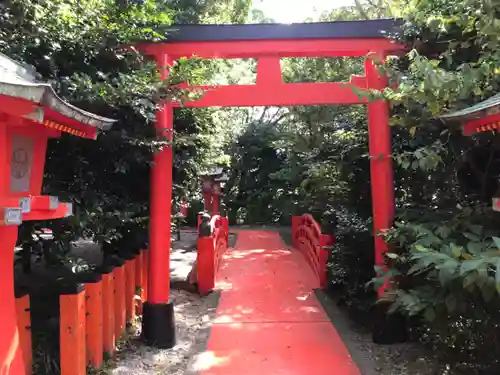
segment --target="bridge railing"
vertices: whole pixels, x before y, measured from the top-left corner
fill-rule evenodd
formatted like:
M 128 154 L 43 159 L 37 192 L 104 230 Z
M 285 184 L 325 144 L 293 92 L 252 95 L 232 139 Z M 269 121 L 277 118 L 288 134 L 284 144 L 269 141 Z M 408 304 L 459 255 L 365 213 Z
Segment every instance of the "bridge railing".
M 196 281 L 200 294 L 205 295 L 211 292 L 215 287 L 215 282 L 218 270 L 219 270 L 222 258 L 228 247 L 229 225 L 228 218 L 215 215 L 209 219 L 203 216 L 197 230 L 199 234 L 197 245 L 196 276 Z
M 317 278 L 321 288 L 327 287 L 327 270 L 328 256 L 329 252 L 327 247 L 334 243 L 334 238 L 330 235 L 322 234 L 320 226 L 309 213 L 304 215 L 292 217 L 292 243 L 293 247 L 300 251 L 303 255 Z

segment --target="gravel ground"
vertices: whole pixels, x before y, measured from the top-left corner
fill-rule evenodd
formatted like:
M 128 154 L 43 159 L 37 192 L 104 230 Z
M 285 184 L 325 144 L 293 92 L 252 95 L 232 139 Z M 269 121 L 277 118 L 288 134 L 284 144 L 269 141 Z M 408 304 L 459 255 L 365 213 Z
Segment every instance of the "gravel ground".
M 207 297 L 201 297 L 183 290 L 173 290 L 172 295 L 175 305 L 177 344 L 173 349 L 161 350 L 143 345 L 139 339 L 140 330 L 138 325 L 135 333 L 122 344 L 113 369 L 107 371 L 108 374 L 119 375 L 156 375 L 160 374 L 183 375 L 193 371 L 196 357 L 204 351 L 210 328 L 215 315 L 215 310 L 219 294 L 213 294 Z
M 181 232 L 181 241 L 177 240 L 175 234 L 172 238 L 171 263 L 171 274 L 172 298 L 174 302 L 176 325 L 177 344 L 173 349 L 161 350 L 145 346 L 140 339 L 140 322 L 133 328 L 129 337 L 119 345 L 119 351 L 117 357 L 103 373 L 115 375 L 156 375 L 160 374 L 179 375 L 196 374 L 196 360 L 199 354 L 204 353 L 209 334 L 209 330 L 215 317 L 215 311 L 218 301 L 219 293 L 214 293 L 203 298 L 194 292 L 187 282 L 187 277 L 196 258 L 196 245 L 197 235 L 195 231 L 186 230 Z M 230 234 L 230 245 L 235 243 L 235 235 Z

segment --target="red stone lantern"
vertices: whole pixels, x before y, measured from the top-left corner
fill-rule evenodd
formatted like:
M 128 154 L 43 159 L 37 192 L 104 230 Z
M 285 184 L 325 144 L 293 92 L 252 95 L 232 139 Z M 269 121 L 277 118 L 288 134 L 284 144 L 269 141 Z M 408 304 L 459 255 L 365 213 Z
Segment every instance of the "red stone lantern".
M 227 181 L 228 178 L 223 168 L 214 168 L 214 169 L 202 175 L 202 190 L 204 198 L 204 210 L 211 215 L 216 215 L 220 213 L 220 199 L 222 188 L 221 184 Z
M 27 220 L 43 220 L 63 218 L 72 214 L 72 204 L 60 202 L 57 197 L 41 195 L 47 142 L 49 138 L 56 138 L 65 133 L 85 138 L 95 139 L 100 129 L 105 130 L 110 128 L 115 121 L 92 114 L 66 103 L 57 95 L 49 84 L 38 82 L 36 71 L 32 68 L 14 61 L 0 53 L 0 239 L 0 275 L 0 294 L 2 298 L 2 306 L 0 310 L 0 319 L 3 324 L 3 331 L 0 337 L 0 373 L 8 375 L 23 375 L 29 366 L 25 366 L 21 352 L 22 338 L 18 330 L 14 292 L 13 260 L 19 224 Z

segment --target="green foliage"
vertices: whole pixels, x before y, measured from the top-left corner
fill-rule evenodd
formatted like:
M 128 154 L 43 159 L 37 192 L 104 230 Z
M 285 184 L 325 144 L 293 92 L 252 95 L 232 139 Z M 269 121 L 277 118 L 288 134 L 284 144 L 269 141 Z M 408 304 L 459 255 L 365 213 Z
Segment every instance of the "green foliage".
M 376 287 L 380 285 L 384 278 L 389 277 L 394 280 L 394 288 L 389 296 L 393 302 L 391 312 L 397 310 L 410 317 L 415 317 L 421 321 L 416 328 L 420 333 L 421 339 L 438 349 L 443 356 L 452 356 L 456 366 L 472 370 L 480 357 L 481 365 L 491 371 L 499 365 L 496 357 L 482 352 L 498 336 L 496 312 L 500 306 L 500 239 L 496 237 L 498 222 L 489 207 L 459 209 L 452 213 L 427 211 L 425 216 L 419 218 L 407 212 L 398 219 L 394 227 L 384 235 L 392 249 L 387 255 L 387 263 L 389 267 L 386 272 L 378 269 L 379 276 L 374 279 Z M 461 363 L 456 363 L 459 357 Z
M 67 136 L 49 142 L 43 192 L 74 202 L 77 213 L 65 241 L 81 236 L 93 238 L 102 243 L 114 242 L 131 230 L 138 230 L 143 238 L 146 231 L 149 206 L 149 174 L 153 153 L 167 144 L 165 140 L 156 136 L 153 124 L 160 98 L 182 97 L 182 93 L 173 90 L 169 84 L 187 80 L 196 83 L 214 74 L 198 60 L 181 60 L 175 66 L 166 82 L 161 82 L 154 63 L 127 45 L 138 40 L 155 41 L 164 37 L 164 28 L 173 20 L 182 18 L 191 22 L 239 22 L 246 13 L 249 2 L 241 0 L 221 2 L 159 2 L 148 0 L 143 4 L 105 0 L 10 0 L 0 5 L 0 50 L 10 56 L 35 66 L 45 80 L 50 80 L 61 96 L 78 106 L 104 116 L 115 118 L 118 122 L 111 131 L 100 134 L 95 142 Z M 176 110 L 174 142 L 174 198 L 196 196 L 199 192 L 197 177 L 202 169 L 222 155 L 223 130 L 230 125 L 220 121 L 211 109 L 183 109 Z

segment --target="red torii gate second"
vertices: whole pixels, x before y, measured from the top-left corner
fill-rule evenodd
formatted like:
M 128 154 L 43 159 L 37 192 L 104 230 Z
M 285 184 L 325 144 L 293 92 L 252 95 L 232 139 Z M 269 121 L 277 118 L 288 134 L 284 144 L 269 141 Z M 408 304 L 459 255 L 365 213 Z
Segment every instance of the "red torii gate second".
M 209 59 L 257 58 L 257 73 L 256 84 L 216 86 L 182 86 L 187 89 L 206 91 L 200 100 L 183 103 L 186 107 L 275 106 L 354 104 L 366 104 L 368 108 L 369 145 L 373 207 L 374 229 L 375 234 L 391 227 L 394 214 L 394 189 L 388 104 L 381 100 L 370 102 L 357 96 L 347 83 L 362 89 L 382 90 L 388 83 L 376 66 L 376 61 L 383 61 L 388 54 L 402 50 L 403 46 L 394 43 L 386 37 L 398 27 L 398 20 L 370 20 L 364 21 L 332 22 L 285 25 L 277 24 L 237 25 L 173 25 L 165 42 L 139 45 L 141 52 L 154 57 L 165 79 L 168 68 L 177 59 L 194 56 Z M 150 247 L 150 281 L 148 302 L 144 306 L 143 327 L 144 337 L 147 342 L 161 348 L 169 348 L 175 344 L 175 333 L 172 302 L 170 298 L 170 284 L 169 263 L 172 186 L 172 147 L 168 146 L 155 154 L 151 180 Z M 287 57 L 360 57 L 366 56 L 364 76 L 355 76 L 348 82 L 296 83 L 283 84 L 280 59 Z M 172 137 L 173 127 L 173 111 L 180 103 L 166 102 L 157 116 L 157 128 L 159 133 Z M 382 238 L 375 236 L 376 264 L 383 265 L 387 245 Z

